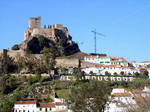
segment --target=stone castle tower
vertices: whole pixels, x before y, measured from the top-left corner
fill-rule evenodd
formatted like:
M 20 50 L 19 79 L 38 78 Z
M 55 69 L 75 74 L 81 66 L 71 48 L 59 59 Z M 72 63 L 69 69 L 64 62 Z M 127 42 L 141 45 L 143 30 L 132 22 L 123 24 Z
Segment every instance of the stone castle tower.
M 36 17 L 38 18 L 30 18 L 29 21 L 29 28 L 38 28 L 38 30 L 41 26 L 41 17 Z
M 24 40 L 31 40 L 34 36 L 38 35 L 42 35 L 48 38 L 49 39 L 54 41 L 58 39 L 56 38 L 63 37 L 68 40 L 70 40 L 69 42 L 72 43 L 72 41 L 70 39 L 68 34 L 68 30 L 67 28 L 62 26 L 62 24 L 56 24 L 49 26 L 47 27 L 49 28 L 41 28 L 41 17 L 36 17 L 38 18 L 30 18 L 29 21 L 29 26 L 25 32 L 24 35 Z

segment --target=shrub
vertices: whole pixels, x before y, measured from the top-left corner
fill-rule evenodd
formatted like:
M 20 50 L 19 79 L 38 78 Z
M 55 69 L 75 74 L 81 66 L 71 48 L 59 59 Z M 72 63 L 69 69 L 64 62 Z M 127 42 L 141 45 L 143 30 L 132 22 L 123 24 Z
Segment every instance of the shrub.
M 20 49 L 18 44 L 15 44 L 12 48 L 12 50 L 19 50 Z

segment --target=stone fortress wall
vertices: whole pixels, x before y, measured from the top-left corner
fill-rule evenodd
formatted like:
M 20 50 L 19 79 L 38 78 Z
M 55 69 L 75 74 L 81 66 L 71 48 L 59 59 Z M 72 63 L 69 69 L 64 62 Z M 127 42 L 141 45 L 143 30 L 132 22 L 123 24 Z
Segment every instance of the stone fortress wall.
M 75 68 L 79 67 L 80 63 L 79 64 L 79 59 L 56 59 L 56 67 L 75 67 Z M 0 50 L 0 54 L 4 54 L 4 52 L 6 56 L 8 53 L 8 55 L 16 60 L 17 57 L 21 57 L 25 56 L 25 52 L 21 50 L 14 51 L 14 50 L 9 51 L 7 50 Z M 38 59 L 42 58 L 41 57 L 41 54 L 31 54 Z
M 82 60 L 76 59 L 63 59 L 59 58 L 61 59 L 56 59 L 56 67 L 75 67 L 73 68 L 82 67 L 92 67 L 100 64 L 89 63 Z M 12 50 L 8 51 L 9 50 L 0 50 L 0 54 L 4 54 L 3 55 L 5 54 L 5 57 L 8 53 L 9 56 L 15 59 L 15 58 L 20 56 L 21 57 L 25 56 L 25 52 L 22 50 L 15 50 L 17 51 Z M 41 54 L 31 54 L 34 56 L 38 59 L 41 57 Z
M 79 67 L 80 64 L 79 59 L 56 59 L 56 66 L 59 67 L 75 67 L 75 68 Z

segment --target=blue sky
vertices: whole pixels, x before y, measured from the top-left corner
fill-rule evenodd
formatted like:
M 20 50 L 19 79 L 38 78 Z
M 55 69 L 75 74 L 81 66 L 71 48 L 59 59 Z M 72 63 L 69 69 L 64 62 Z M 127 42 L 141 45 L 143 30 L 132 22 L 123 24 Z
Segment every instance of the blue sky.
M 123 57 L 130 61 L 134 60 L 139 62 L 142 61 L 150 61 L 149 45 L 150 39 L 150 0 L 1 0 L 0 3 L 0 49 L 4 49 L 11 48 L 15 44 L 20 44 L 23 40 L 24 32 L 28 26 L 28 21 L 29 17 L 33 17 L 42 16 L 42 28 L 46 23 L 46 25 L 57 24 L 62 24 L 69 29 L 69 33 L 73 38 L 74 41 L 78 42 L 80 47 L 81 51 L 89 53 L 94 52 L 94 36 L 91 30 L 96 29 L 100 33 L 107 35 L 104 37 L 97 35 L 97 53 L 105 53 L 110 56 Z

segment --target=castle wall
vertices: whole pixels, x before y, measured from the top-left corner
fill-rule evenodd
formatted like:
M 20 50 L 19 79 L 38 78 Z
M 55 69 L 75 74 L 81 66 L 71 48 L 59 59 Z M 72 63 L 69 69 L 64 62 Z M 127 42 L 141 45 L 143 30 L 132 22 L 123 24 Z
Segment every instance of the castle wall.
M 33 28 L 28 28 L 24 34 L 24 40 L 29 40 L 33 37 L 37 35 L 42 35 L 51 39 L 54 40 L 56 30 L 55 32 L 55 29 L 59 29 L 60 31 L 56 33 L 62 34 L 60 33 L 64 33 L 64 34 L 68 39 L 69 35 L 68 37 L 68 32 L 66 28 L 58 26 L 60 27 L 56 28 L 54 27 L 48 28 L 35 28 L 31 29 Z M 63 32 L 60 32 L 61 31 Z
M 52 29 L 47 29 L 41 28 L 39 29 L 35 28 L 33 29 L 27 29 L 27 30 L 24 34 L 24 40 L 29 40 L 33 37 L 37 35 L 43 35 L 45 37 L 49 37 L 47 38 L 54 39 L 52 37 L 53 33 Z
M 56 67 L 79 67 L 79 63 L 80 65 L 79 60 L 79 59 L 56 59 Z M 13 51 L 9 51 L 8 54 L 8 55 L 16 60 L 17 57 L 21 57 L 25 55 L 25 52 L 21 50 L 15 51 L 11 50 Z M 43 54 L 31 54 L 34 56 L 38 59 L 40 59 L 42 55 Z
M 82 61 L 81 62 L 81 67 L 92 67 L 99 66 L 99 64 L 93 63 Z
M 56 59 L 56 66 L 59 67 L 77 67 L 75 68 L 79 67 L 79 59 Z
M 21 57 L 25 55 L 24 51 L 20 50 L 15 50 L 17 51 L 13 50 L 12 51 L 8 51 L 8 55 L 13 58 L 15 59 L 15 58 L 20 56 Z

